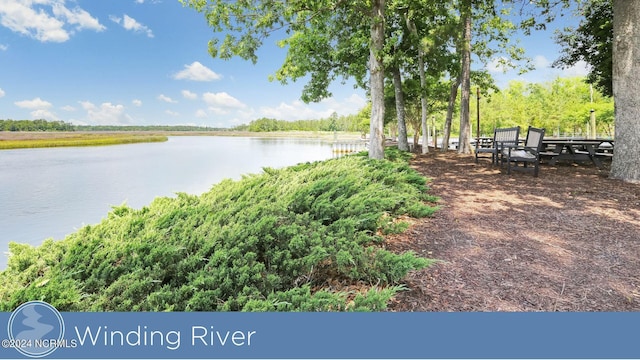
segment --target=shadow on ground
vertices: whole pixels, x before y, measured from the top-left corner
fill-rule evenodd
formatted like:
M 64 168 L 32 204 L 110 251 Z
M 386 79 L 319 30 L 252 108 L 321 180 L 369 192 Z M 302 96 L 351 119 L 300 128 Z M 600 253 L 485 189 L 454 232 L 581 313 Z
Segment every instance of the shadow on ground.
M 418 222 L 405 233 L 388 239 L 388 248 L 399 251 L 412 250 L 424 256 L 441 260 L 437 265 L 412 273 L 406 280 L 409 289 L 398 295 L 390 307 L 392 311 L 640 311 L 640 185 L 608 179 L 608 163 L 602 171 L 590 164 L 574 164 L 542 165 L 538 179 L 527 173 L 508 174 L 485 158 L 476 164 L 472 155 L 432 152 L 425 155 L 417 155 L 411 165 L 432 180 L 430 194 L 440 197 L 441 210 L 432 217 Z

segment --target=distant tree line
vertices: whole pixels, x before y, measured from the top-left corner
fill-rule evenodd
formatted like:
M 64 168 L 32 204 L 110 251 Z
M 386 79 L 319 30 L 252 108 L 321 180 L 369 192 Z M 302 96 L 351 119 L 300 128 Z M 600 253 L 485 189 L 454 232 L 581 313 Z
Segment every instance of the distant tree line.
M 34 120 L 0 120 L 0 131 L 74 131 L 75 126 L 69 123 L 62 121 L 47 121 L 42 119 Z
M 73 127 L 77 131 L 219 131 L 230 130 L 223 128 L 217 128 L 197 126 L 181 125 L 129 125 L 125 126 L 119 125 L 77 125 Z
M 279 120 L 265 117 L 251 121 L 249 124 L 243 124 L 232 129 L 240 131 L 263 132 L 284 131 L 334 131 L 357 132 L 366 132 L 369 123 L 369 119 L 358 114 L 342 116 L 339 116 L 334 112 L 330 117 L 321 119 L 288 121 L 284 120 Z
M 35 120 L 0 120 L 0 131 L 216 131 L 229 130 L 222 128 L 216 128 L 196 126 L 180 125 L 134 125 L 130 126 L 114 125 L 75 125 L 62 121 L 49 121 L 41 119 Z

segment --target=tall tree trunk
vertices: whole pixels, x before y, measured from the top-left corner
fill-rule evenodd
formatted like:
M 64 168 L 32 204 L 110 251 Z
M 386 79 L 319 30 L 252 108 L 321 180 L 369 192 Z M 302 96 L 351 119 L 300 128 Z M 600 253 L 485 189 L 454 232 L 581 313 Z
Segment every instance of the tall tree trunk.
M 422 45 L 419 42 L 418 47 L 418 64 L 420 80 L 421 116 L 422 142 L 422 154 L 428 153 L 428 135 L 427 122 L 428 110 L 426 92 L 426 82 L 424 58 L 424 53 Z M 420 42 L 420 39 L 414 22 L 406 13 L 405 16 L 407 26 L 416 39 Z M 416 137 L 414 135 L 414 146 L 416 142 Z
M 459 76 L 451 83 L 450 95 L 448 104 L 443 137 L 441 151 L 444 152 L 448 151 L 450 139 L 451 128 L 454 109 L 457 96 L 458 89 L 460 85 L 461 81 L 461 76 Z
M 464 0 L 462 5 L 463 21 L 464 26 L 463 37 L 462 68 L 461 74 L 462 78 L 461 97 L 460 134 L 459 137 L 459 145 L 458 152 L 466 154 L 471 153 L 470 138 L 470 97 L 471 91 L 470 78 L 471 56 L 471 0 Z
M 375 159 L 384 159 L 384 114 L 385 110 L 384 99 L 384 71 L 382 58 L 383 54 L 384 38 L 384 9 L 385 5 L 384 0 L 372 0 L 372 15 L 370 31 L 371 36 L 370 57 L 370 87 L 372 107 L 371 111 L 370 132 L 369 157 Z
M 391 70 L 392 71 L 395 96 L 395 101 L 397 117 L 398 141 L 398 149 L 402 151 L 409 151 L 409 148 L 407 136 L 407 130 L 405 118 L 405 105 L 403 92 L 402 87 L 402 79 L 399 67 L 394 65 Z
M 613 92 L 615 104 L 615 147 L 610 177 L 630 182 L 640 183 L 640 50 L 640 2 L 636 0 L 613 0 L 614 24 L 613 59 Z
M 424 53 L 421 48 L 418 51 L 418 61 L 420 81 L 421 107 L 421 118 L 422 140 L 422 154 L 428 153 L 428 136 L 427 121 L 428 111 L 426 89 L 426 80 L 424 64 Z

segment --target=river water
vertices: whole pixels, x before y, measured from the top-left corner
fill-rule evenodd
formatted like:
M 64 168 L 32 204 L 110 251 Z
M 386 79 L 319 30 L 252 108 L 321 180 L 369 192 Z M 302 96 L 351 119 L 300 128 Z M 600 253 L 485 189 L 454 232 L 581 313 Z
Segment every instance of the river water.
M 204 136 L 169 137 L 167 142 L 108 146 L 7 150 L 0 151 L 0 270 L 6 268 L 9 241 L 38 245 L 46 238 L 61 239 L 85 225 L 99 223 L 114 206 L 125 204 L 133 208 L 145 206 L 158 196 L 174 196 L 178 192 L 200 195 L 224 178 L 239 179 L 242 175 L 261 172 L 263 167 L 278 168 L 308 161 L 323 160 L 333 157 L 331 144 L 318 140 Z

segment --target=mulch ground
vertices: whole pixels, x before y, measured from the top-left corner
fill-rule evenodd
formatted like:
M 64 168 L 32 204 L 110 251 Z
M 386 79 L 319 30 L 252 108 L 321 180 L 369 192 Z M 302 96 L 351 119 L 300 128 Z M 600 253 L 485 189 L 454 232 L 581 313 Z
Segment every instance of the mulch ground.
M 440 198 L 438 204 L 441 208 L 433 217 L 419 220 L 404 234 L 389 237 L 387 248 L 396 251 L 411 250 L 423 256 L 439 260 L 436 264 L 422 270 L 413 272 L 404 280 L 408 289 L 397 295 L 390 307 L 392 311 L 640 311 L 640 185 L 608 179 L 609 162 L 602 171 L 591 164 L 573 164 L 541 165 L 539 178 L 526 173 L 506 174 L 505 170 L 491 164 L 489 159 L 481 159 L 477 165 L 472 155 L 461 155 L 454 152 L 443 153 L 433 150 L 425 155 L 417 155 L 411 165 L 431 180 L 430 193 Z

